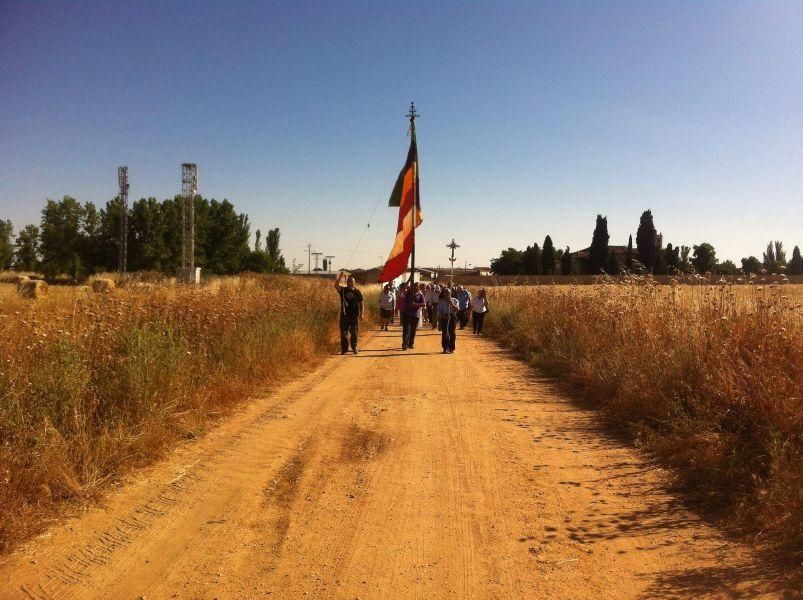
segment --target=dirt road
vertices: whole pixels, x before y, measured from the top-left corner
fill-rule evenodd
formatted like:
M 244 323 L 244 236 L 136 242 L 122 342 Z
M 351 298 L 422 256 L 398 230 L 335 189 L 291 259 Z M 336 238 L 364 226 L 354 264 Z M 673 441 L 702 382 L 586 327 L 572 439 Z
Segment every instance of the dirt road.
M 462 334 L 456 355 L 440 355 L 439 335 L 426 330 L 419 334 L 415 350 L 400 352 L 397 331 L 369 334 L 359 355 L 330 357 L 318 370 L 252 403 L 199 442 L 188 444 L 107 498 L 104 505 L 55 528 L 0 563 L 0 597 L 5 598 L 421 598 L 567 598 L 782 597 L 781 577 L 745 548 L 727 539 L 686 510 L 666 489 L 665 474 L 598 427 L 594 413 L 578 407 L 494 343 Z

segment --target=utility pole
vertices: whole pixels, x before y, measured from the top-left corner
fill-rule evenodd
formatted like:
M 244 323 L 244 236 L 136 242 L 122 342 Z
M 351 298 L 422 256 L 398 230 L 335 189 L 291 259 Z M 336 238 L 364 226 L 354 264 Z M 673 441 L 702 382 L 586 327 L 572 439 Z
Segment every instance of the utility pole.
M 327 267 L 328 267 L 327 271 L 330 275 L 331 274 L 332 270 L 332 260 L 336 257 L 331 255 L 328 255 L 324 257 L 324 258 L 327 263 Z
M 307 245 L 308 251 L 308 274 L 311 274 L 311 250 L 312 246 L 313 245 L 309 244 Z
M 455 257 L 455 250 L 460 247 L 453 238 L 450 244 L 447 244 L 446 247 L 451 249 L 451 256 L 449 259 L 451 263 L 450 285 L 453 285 L 454 269 L 454 264 L 457 259 Z

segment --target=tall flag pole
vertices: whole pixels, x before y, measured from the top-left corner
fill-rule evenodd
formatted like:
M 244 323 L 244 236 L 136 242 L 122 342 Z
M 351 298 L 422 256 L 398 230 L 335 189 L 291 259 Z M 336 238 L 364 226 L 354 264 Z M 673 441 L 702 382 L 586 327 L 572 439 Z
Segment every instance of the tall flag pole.
M 419 202 L 418 191 L 419 187 L 418 170 L 417 145 L 416 139 L 415 122 L 416 117 L 420 116 L 416 112 L 414 103 L 411 101 L 410 108 L 406 116 L 410 119 L 411 137 L 413 142 L 416 143 L 416 158 L 413 167 L 414 171 L 413 184 L 413 194 L 414 200 L 412 210 L 413 223 L 416 223 L 411 232 L 412 241 L 410 279 L 411 287 L 415 282 L 415 230 L 418 225 L 416 222 L 416 212 L 419 208 Z
M 392 249 L 379 277 L 380 282 L 391 281 L 405 272 L 409 260 L 411 259 L 411 281 L 414 281 L 415 267 L 415 228 L 419 226 L 423 220 L 420 207 L 418 161 L 415 123 L 415 119 L 420 116 L 415 112 L 415 105 L 411 102 L 409 111 L 406 116 L 410 121 L 410 128 L 411 140 L 406 162 L 398 177 L 390 198 L 389 207 L 399 207 L 399 214 L 397 224 L 397 232 Z

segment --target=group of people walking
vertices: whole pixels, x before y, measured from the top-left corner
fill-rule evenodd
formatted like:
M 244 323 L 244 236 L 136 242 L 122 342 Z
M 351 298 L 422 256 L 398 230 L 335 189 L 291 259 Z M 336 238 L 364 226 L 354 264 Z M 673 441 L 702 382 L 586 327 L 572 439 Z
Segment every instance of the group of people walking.
M 484 319 L 490 309 L 484 288 L 473 297 L 468 289 L 461 285 L 456 286 L 405 282 L 397 289 L 390 284 L 385 284 L 379 297 L 380 315 L 380 330 L 388 331 L 389 324 L 394 323 L 397 315 L 400 319 L 402 328 L 402 350 L 414 349 L 416 333 L 420 323 L 429 324 L 431 329 L 441 330 L 442 353 L 453 353 L 456 348 L 457 331 L 465 328 L 468 323 L 470 314 L 474 335 L 481 335 Z M 340 297 L 340 312 L 341 354 L 346 354 L 350 348 L 353 353 L 358 353 L 358 341 L 359 321 L 363 319 L 364 307 L 363 297 L 352 276 L 347 276 L 345 288 L 340 285 L 340 278 L 334 283 Z
M 402 328 L 402 350 L 414 349 L 416 332 L 420 323 L 429 324 L 431 329 L 441 330 L 442 353 L 453 353 L 456 348 L 456 332 L 465 328 L 469 321 L 470 312 L 474 335 L 479 335 L 482 331 L 483 322 L 489 308 L 485 290 L 481 288 L 473 298 L 470 291 L 462 286 L 415 283 L 411 285 L 405 281 L 397 291 L 389 284 L 385 285 L 380 296 L 380 329 L 387 331 L 389 324 L 393 322 L 396 314 L 400 316 Z

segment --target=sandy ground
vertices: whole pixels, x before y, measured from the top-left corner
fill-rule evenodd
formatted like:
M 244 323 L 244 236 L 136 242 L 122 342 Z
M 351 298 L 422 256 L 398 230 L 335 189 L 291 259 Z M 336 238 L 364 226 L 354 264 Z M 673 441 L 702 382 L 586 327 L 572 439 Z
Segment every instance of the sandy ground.
M 415 350 L 400 352 L 398 331 L 369 333 L 360 355 L 333 356 L 314 372 L 254 401 L 202 440 L 187 444 L 107 497 L 104 504 L 58 526 L 0 563 L 0 598 L 8 598 L 351 598 L 724 598 L 791 597 L 778 570 L 698 518 L 667 490 L 666 474 L 602 429 L 594 413 L 578 406 L 493 342 L 461 332 L 456 355 L 440 355 L 440 334 L 426 330 L 419 334 Z

